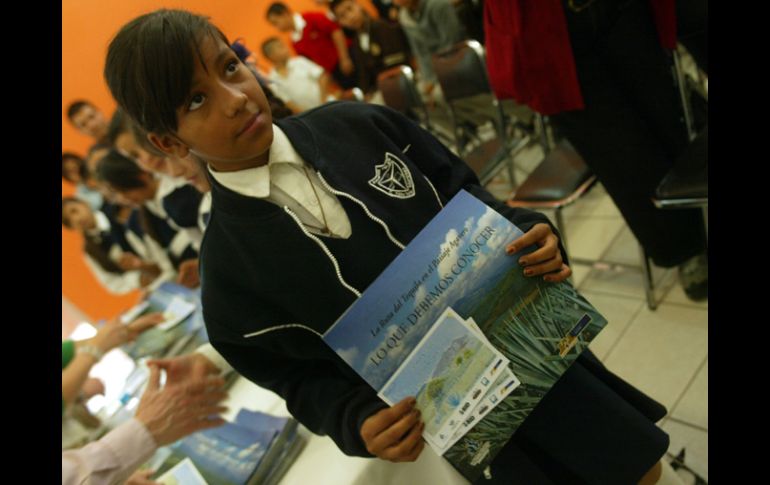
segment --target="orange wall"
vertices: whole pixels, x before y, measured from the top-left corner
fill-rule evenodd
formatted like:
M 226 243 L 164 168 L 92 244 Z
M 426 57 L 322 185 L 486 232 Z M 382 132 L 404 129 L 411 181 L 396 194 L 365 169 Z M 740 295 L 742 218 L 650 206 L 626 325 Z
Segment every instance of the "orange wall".
M 83 98 L 90 100 L 109 117 L 116 107 L 103 80 L 102 70 L 107 47 L 112 37 L 122 25 L 139 15 L 161 8 L 183 8 L 209 17 L 232 40 L 241 36 L 246 46 L 260 58 L 259 48 L 263 40 L 278 33 L 265 20 L 265 11 L 273 0 L 133 0 L 122 2 L 99 0 L 62 0 L 62 149 L 85 155 L 91 140 L 76 132 L 66 118 L 66 107 L 73 100 Z M 62 228 L 62 294 L 93 320 L 111 316 L 132 305 L 138 298 L 137 292 L 127 296 L 116 297 L 104 291 L 85 266 L 82 256 L 82 237 Z M 299 11 L 323 10 L 312 0 L 291 0 L 284 2 Z M 62 195 L 71 195 L 74 188 L 62 181 Z M 259 61 L 260 67 L 268 67 L 266 63 Z

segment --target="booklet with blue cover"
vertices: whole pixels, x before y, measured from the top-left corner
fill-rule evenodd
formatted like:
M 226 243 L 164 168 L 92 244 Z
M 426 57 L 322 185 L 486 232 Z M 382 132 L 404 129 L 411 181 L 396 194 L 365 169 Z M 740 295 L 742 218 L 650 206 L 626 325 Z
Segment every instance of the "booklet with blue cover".
M 426 426 L 423 436 L 427 443 L 472 482 L 477 478 L 547 392 L 607 322 L 568 282 L 550 283 L 539 277 L 525 277 L 517 259 L 537 248 L 531 247 L 509 256 L 504 247 L 523 233 L 514 224 L 464 190 L 460 192 L 446 205 L 324 335 L 324 340 L 391 405 L 408 396 L 415 396 Z

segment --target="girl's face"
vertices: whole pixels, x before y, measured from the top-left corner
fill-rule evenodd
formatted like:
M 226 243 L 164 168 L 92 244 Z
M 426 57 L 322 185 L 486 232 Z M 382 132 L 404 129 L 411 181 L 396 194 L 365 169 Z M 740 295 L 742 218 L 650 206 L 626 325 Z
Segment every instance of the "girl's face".
M 72 159 L 68 159 L 63 162 L 63 171 L 67 179 L 74 184 L 78 184 L 82 181 L 80 171 L 80 164 L 76 161 Z
M 177 111 L 178 130 L 176 134 L 158 136 L 151 133 L 150 138 L 161 150 L 178 158 L 187 158 L 189 154 L 197 155 L 218 171 L 233 171 L 265 165 L 268 160 L 268 151 L 273 139 L 272 120 L 269 104 L 255 77 L 239 60 L 233 51 L 221 39 L 206 35 L 199 46 L 204 64 L 200 63 L 197 56 L 190 94 L 185 102 Z
M 165 157 L 156 156 L 143 149 L 135 140 L 133 133 L 126 132 L 119 135 L 115 140 L 115 147 L 134 160 L 142 169 L 146 171 L 164 174 L 169 174 Z
M 205 172 L 206 168 L 204 162 L 190 156 L 186 158 L 180 158 L 168 157 L 168 162 L 170 174 L 175 177 L 183 178 L 198 191 L 202 193 L 210 191 L 211 187 L 209 181 Z
M 80 132 L 97 140 L 107 135 L 108 126 L 107 122 L 102 113 L 91 105 L 85 105 L 72 116 L 72 123 Z
M 82 232 L 96 228 L 96 222 L 93 212 L 87 204 L 82 202 L 68 202 L 63 209 L 63 214 L 69 222 L 70 226 L 75 230 Z

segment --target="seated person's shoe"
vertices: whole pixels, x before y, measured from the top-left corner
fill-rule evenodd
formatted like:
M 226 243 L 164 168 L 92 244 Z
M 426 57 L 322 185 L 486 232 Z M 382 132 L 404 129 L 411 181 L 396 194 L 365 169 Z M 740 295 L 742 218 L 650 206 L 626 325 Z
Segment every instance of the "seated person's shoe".
M 680 283 L 684 291 L 688 298 L 694 301 L 703 301 L 708 299 L 708 259 L 707 254 L 705 251 L 678 266 L 678 275 Z

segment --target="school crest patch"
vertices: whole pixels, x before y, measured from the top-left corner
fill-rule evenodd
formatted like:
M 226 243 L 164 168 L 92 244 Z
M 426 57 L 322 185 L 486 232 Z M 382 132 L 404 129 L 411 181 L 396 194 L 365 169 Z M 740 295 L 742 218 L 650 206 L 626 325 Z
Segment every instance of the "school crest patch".
M 368 181 L 369 185 L 391 197 L 403 199 L 407 199 L 415 196 L 415 188 L 412 176 L 405 163 L 392 153 L 386 152 L 384 162 L 375 166 L 375 177 Z

